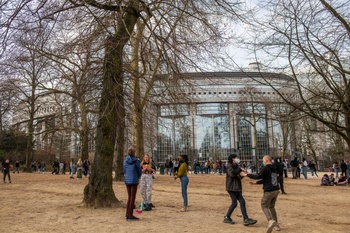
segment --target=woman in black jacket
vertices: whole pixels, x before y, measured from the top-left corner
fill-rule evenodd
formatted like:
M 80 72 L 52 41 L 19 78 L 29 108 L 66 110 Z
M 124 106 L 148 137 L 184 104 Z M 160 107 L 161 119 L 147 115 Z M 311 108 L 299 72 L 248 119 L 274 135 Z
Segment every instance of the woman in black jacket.
M 238 166 L 240 161 L 236 154 L 231 154 L 228 158 L 228 162 L 226 176 L 226 190 L 229 194 L 231 198 L 232 202 L 229 208 L 225 217 L 224 218 L 224 223 L 234 224 L 234 223 L 231 218 L 232 213 L 237 206 L 237 200 L 239 201 L 241 210 L 243 217 L 244 221 L 244 225 L 247 226 L 255 224 L 258 220 L 250 219 L 247 214 L 246 209 L 245 199 L 243 198 L 242 191 L 242 185 L 241 181 L 242 177 L 239 173 L 246 171 Z

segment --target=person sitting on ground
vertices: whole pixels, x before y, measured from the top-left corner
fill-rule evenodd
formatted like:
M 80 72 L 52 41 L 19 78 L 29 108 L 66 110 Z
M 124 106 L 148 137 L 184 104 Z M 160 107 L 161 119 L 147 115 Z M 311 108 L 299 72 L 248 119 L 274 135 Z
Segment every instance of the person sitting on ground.
M 336 182 L 336 185 L 347 185 L 348 184 L 348 180 L 346 178 L 343 174 L 340 174 L 339 177 L 338 182 Z
M 330 174 L 329 179 L 330 183 L 333 183 L 334 185 L 335 181 L 335 178 L 333 173 L 331 173 L 331 176 Z
M 330 182 L 330 179 L 328 175 L 326 174 L 324 174 L 321 180 L 321 186 L 333 186 L 334 184 L 334 182 Z

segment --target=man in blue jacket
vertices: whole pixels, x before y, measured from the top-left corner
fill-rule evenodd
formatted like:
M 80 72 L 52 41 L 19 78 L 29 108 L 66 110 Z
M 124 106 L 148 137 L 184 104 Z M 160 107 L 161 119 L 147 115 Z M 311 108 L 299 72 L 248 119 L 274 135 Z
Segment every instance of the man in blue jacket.
M 132 220 L 139 220 L 139 218 L 135 217 L 133 214 L 133 210 L 134 208 L 137 189 L 137 187 L 139 183 L 139 179 L 141 176 L 142 172 L 139 159 L 135 157 L 135 149 L 129 149 L 128 151 L 128 155 L 125 159 L 123 165 L 124 175 L 124 179 L 126 186 L 128 194 L 128 198 L 126 210 L 126 219 L 127 221 Z

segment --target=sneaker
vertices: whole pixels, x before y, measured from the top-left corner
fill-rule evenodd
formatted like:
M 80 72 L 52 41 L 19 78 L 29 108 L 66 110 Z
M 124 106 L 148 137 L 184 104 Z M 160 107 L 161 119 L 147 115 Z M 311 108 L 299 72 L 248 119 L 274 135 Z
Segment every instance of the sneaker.
M 144 204 L 144 210 L 147 211 L 151 211 L 152 210 L 152 206 L 149 204 Z
M 257 223 L 257 220 L 256 220 L 249 218 L 247 219 L 245 219 L 244 222 L 244 226 L 246 226 L 253 225 Z
M 270 220 L 268 226 L 266 233 L 271 233 L 273 229 L 277 224 L 277 222 L 273 220 Z
M 224 221 L 222 222 L 230 224 L 235 224 L 234 220 L 233 222 L 232 219 L 226 216 L 224 217 Z
M 155 206 L 151 203 L 148 204 L 153 208 L 155 208 Z
M 281 231 L 281 228 L 278 223 L 274 228 L 275 231 Z
M 282 192 L 282 194 L 288 194 L 286 192 Z
M 186 207 L 184 207 L 180 209 L 180 212 L 184 212 L 188 211 L 188 208 Z
M 129 221 L 137 221 L 140 219 L 134 216 L 130 216 L 132 217 L 127 217 L 126 220 Z

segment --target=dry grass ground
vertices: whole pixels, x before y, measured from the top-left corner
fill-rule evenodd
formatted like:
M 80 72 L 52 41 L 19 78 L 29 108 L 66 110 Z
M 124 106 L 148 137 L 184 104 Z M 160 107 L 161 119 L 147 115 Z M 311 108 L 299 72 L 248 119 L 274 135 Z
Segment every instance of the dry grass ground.
M 70 180 L 68 175 L 52 175 L 48 172 L 44 174 L 11 174 L 12 184 L 6 184 L 0 183 L 0 233 L 25 232 L 82 232 L 87 233 L 120 232 L 172 232 L 211 233 L 215 232 L 256 233 L 266 232 L 267 221 L 260 208 L 260 201 L 262 194 L 261 186 L 248 184 L 249 178 L 243 178 L 243 193 L 246 200 L 249 217 L 257 219 L 258 224 L 244 228 L 239 207 L 234 212 L 232 217 L 236 225 L 223 224 L 223 218 L 231 201 L 225 189 L 225 176 L 213 175 L 201 175 L 189 174 L 190 183 L 188 189 L 190 211 L 183 213 L 179 212 L 182 202 L 179 180 L 174 181 L 170 176 L 157 174 L 154 181 L 153 202 L 156 208 L 148 212 L 144 212 L 138 216 L 141 220 L 137 222 L 126 222 L 124 208 L 108 209 L 88 209 L 81 206 L 83 195 L 83 188 L 89 180 Z M 306 181 L 302 179 L 294 180 L 290 178 L 285 179 L 285 189 L 288 195 L 279 195 L 276 207 L 282 232 L 291 233 L 299 232 L 316 233 L 350 232 L 350 186 L 342 187 L 323 187 L 319 185 L 322 173 L 319 178 L 310 179 Z M 114 182 L 113 187 L 117 198 L 125 203 L 127 199 L 125 185 L 120 182 Z M 138 189 L 137 204 L 142 200 Z

